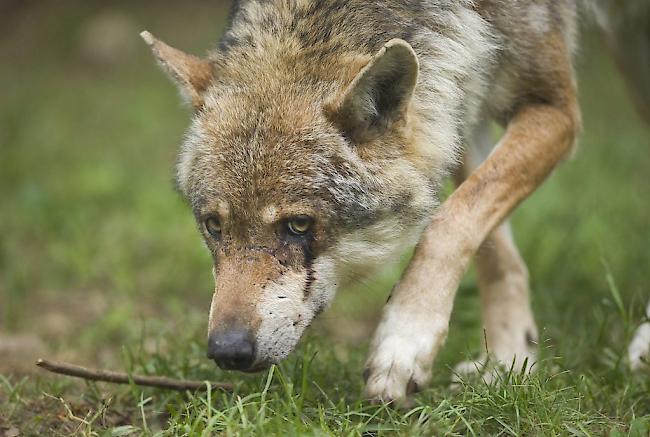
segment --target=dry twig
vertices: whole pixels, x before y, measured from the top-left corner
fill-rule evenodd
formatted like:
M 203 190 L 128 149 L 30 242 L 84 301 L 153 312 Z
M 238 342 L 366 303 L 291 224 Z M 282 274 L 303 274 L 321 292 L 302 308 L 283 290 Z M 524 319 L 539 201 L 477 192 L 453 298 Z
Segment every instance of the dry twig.
M 39 359 L 35 362 L 37 366 L 51 372 L 64 375 L 81 378 L 88 380 L 122 384 L 128 384 L 132 383 L 137 385 L 161 388 L 182 391 L 188 390 L 193 391 L 205 391 L 208 383 L 214 389 L 219 389 L 229 391 L 233 390 L 233 385 L 229 383 L 189 380 L 181 380 L 157 376 L 151 376 L 131 375 L 124 373 L 101 369 L 92 369 L 72 364 L 43 359 Z

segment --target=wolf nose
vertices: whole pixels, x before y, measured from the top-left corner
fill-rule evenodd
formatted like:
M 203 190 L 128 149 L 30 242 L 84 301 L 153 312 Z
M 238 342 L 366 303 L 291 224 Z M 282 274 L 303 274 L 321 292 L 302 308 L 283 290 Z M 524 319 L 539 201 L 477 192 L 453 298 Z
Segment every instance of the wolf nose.
M 208 358 L 213 359 L 219 367 L 225 370 L 246 370 L 250 368 L 254 361 L 254 344 L 247 331 L 228 331 L 224 333 L 214 333 L 210 334 L 208 342 Z

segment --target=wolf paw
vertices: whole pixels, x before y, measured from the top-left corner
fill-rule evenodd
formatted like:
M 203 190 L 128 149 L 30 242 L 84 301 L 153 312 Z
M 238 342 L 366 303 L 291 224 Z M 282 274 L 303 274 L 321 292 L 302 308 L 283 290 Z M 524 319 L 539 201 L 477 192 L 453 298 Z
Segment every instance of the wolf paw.
M 365 396 L 373 402 L 390 402 L 405 406 L 410 395 L 416 392 L 427 384 L 430 378 L 431 368 L 429 363 L 412 350 L 406 351 L 403 344 L 397 348 L 393 348 L 390 344 L 386 344 L 375 353 L 368 361 L 364 376 L 366 380 Z
M 477 375 L 481 377 L 485 383 L 490 384 L 500 380 L 506 380 L 505 376 L 510 373 L 515 374 L 523 373 L 527 374 L 533 371 L 537 359 L 538 339 L 537 329 L 531 314 L 527 317 L 520 317 L 516 325 L 493 324 L 488 327 L 485 332 L 488 345 L 487 352 L 481 355 L 478 359 L 461 362 L 455 366 L 452 378 L 452 386 L 456 386 L 463 380 Z
M 638 326 L 633 339 L 628 348 L 628 354 L 631 368 L 633 371 L 650 370 L 650 321 L 647 321 Z M 650 320 L 650 304 L 649 302 L 646 312 L 646 317 Z
M 516 374 L 527 374 L 533 371 L 536 360 L 536 355 L 535 351 L 526 351 L 526 353 L 518 355 L 513 353 L 498 357 L 492 355 L 488 356 L 484 354 L 479 359 L 464 361 L 459 363 L 454 367 L 454 371 L 452 377 L 452 388 L 456 388 L 465 380 L 479 375 L 486 384 L 492 384 L 500 380 L 506 381 L 505 375 L 509 372 Z
M 365 396 L 369 399 L 376 402 L 391 402 L 401 407 L 409 406 L 408 397 L 425 386 L 430 381 L 432 365 L 435 354 L 446 337 L 447 328 L 432 329 L 430 320 L 425 329 L 412 320 L 398 324 L 383 323 L 378 327 L 371 349 L 371 354 L 366 364 L 364 375 L 366 382 Z M 396 326 L 402 329 L 395 329 Z

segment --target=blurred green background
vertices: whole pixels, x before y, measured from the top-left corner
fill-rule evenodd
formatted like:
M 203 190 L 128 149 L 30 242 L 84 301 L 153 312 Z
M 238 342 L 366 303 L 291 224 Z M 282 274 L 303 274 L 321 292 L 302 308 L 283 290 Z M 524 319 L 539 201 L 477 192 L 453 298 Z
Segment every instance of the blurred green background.
M 0 372 L 6 375 L 31 375 L 33 358 L 40 355 L 117 367 L 123 365 L 123 346 L 142 344 L 145 351 L 161 350 L 174 356 L 174 338 L 196 340 L 196 359 L 205 364 L 202 347 L 212 286 L 210 256 L 201 243 L 189 210 L 172 187 L 174 157 L 191 113 L 181 105 L 175 86 L 160 71 L 137 33 L 146 29 L 177 48 L 199 54 L 214 45 L 226 21 L 228 4 L 217 1 L 170 2 L 76 1 L 50 3 L 13 0 L 0 4 L 0 289 Z M 650 132 L 634 110 L 601 37 L 586 30 L 585 43 L 578 56 L 580 94 L 585 126 L 575 157 L 564 164 L 513 216 L 514 232 L 531 273 L 534 309 L 548 355 L 562 357 L 562 367 L 588 373 L 608 366 L 624 348 L 629 332 L 626 323 L 640 320 L 644 303 L 650 295 Z M 353 375 L 360 375 L 364 347 L 386 295 L 400 270 L 397 266 L 352 289 L 342 291 L 332 309 L 324 314 L 308 340 L 328 349 Z M 451 334 L 436 368 L 443 378 L 450 377 L 447 367 L 478 351 L 481 336 L 477 292 L 471 272 L 462 284 L 453 318 Z M 624 311 L 617 307 L 611 281 L 621 293 Z

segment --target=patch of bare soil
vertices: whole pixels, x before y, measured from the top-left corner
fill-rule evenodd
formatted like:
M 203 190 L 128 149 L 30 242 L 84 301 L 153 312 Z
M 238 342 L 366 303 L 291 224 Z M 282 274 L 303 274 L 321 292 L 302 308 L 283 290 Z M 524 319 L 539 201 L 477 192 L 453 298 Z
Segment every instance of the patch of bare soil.
M 89 323 L 96 319 L 106 307 L 106 302 L 99 294 L 72 296 L 66 295 L 66 299 L 51 297 L 49 293 L 35 293 L 22 304 L 30 310 L 22 313 L 18 323 L 11 332 L 3 331 L 0 324 L 0 374 L 9 374 L 18 375 L 33 374 L 36 370 L 34 364 L 37 359 L 55 350 L 55 346 L 64 339 L 69 338 Z
M 93 365 L 100 361 L 103 366 L 114 364 L 119 358 L 119 348 L 122 343 L 122 338 L 101 338 L 101 347 L 89 347 L 86 341 L 85 347 L 77 341 L 80 335 L 86 331 L 95 329 L 98 321 L 105 317 L 111 307 L 120 305 L 119 299 L 99 290 L 95 291 L 84 290 L 61 292 L 51 291 L 33 292 L 20 304 L 24 309 L 10 331 L 3 330 L 3 323 L 0 319 L 0 374 L 23 375 L 30 375 L 36 372 L 41 373 L 35 366 L 35 361 L 39 358 L 48 358 Z M 157 307 L 154 302 L 134 302 L 134 312 L 140 320 L 147 320 L 151 318 L 162 317 L 163 310 Z M 145 347 L 149 345 L 145 338 Z
M 12 406 L 12 413 L 10 417 L 0 418 L 0 436 L 17 432 L 19 436 L 40 435 L 82 435 L 86 429 L 108 429 L 133 423 L 135 412 L 126 412 L 121 409 L 113 408 L 110 400 L 94 405 L 81 401 L 71 403 L 47 394 L 28 399 L 22 398 Z
M 33 364 L 40 354 L 45 351 L 45 346 L 40 337 L 34 334 L 21 333 L 17 334 L 4 334 L 0 331 L 0 374 L 10 373 L 17 374 L 31 373 L 34 369 Z

